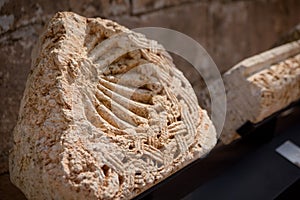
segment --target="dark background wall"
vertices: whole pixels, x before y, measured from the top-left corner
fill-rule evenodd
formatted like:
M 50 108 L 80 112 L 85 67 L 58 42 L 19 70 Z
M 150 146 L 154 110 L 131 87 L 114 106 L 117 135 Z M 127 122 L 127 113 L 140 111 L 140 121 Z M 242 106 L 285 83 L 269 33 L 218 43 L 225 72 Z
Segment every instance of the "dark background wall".
M 130 28 L 149 26 L 156 26 L 174 29 L 190 36 L 203 45 L 215 61 L 221 72 L 223 72 L 242 59 L 260 52 L 269 48 L 278 40 L 281 35 L 300 22 L 300 1 L 296 0 L 198 0 L 160 0 L 156 1 L 148 0 L 81 0 L 77 1 L 67 0 L 63 1 L 41 0 L 34 1 L 28 0 L 0 0 L 0 127 L 0 174 L 8 171 L 8 152 L 12 145 L 12 132 L 16 122 L 20 103 L 25 85 L 26 79 L 30 69 L 30 60 L 31 51 L 44 25 L 53 14 L 59 11 L 72 11 L 88 17 L 102 17 L 112 19 Z M 184 70 L 185 66 L 179 67 Z

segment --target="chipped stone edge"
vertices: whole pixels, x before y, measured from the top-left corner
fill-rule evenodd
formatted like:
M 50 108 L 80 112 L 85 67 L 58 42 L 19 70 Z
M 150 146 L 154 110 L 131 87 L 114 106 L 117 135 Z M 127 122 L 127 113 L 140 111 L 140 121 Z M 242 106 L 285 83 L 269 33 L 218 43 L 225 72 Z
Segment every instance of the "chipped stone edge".
M 228 110 L 224 128 L 221 137 L 221 141 L 226 144 L 231 142 L 238 137 L 236 130 L 248 121 L 256 123 L 264 119 L 279 110 L 287 106 L 288 105 L 281 105 L 276 109 L 270 110 L 266 112 L 262 106 L 261 97 L 262 93 L 262 89 L 256 85 L 248 78 L 262 72 L 263 71 L 271 69 L 272 65 L 277 64 L 300 53 L 300 40 L 277 47 L 246 59 L 237 64 L 223 75 L 223 79 L 226 87 L 227 103 L 227 108 Z M 278 78 L 283 79 L 283 76 Z M 287 103 L 289 104 L 293 102 L 292 101 Z M 267 115 L 262 113 L 268 113 Z

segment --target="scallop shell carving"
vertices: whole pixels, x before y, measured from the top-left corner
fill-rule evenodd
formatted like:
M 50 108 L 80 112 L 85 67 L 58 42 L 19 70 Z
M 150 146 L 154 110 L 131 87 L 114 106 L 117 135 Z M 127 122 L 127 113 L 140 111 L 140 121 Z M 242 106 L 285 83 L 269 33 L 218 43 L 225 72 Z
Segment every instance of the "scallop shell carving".
M 189 83 L 180 71 L 176 69 L 169 54 L 157 42 L 147 39 L 142 35 L 131 31 L 111 21 L 98 18 L 85 18 L 73 13 L 63 12 L 55 15 L 48 25 L 40 40 L 21 105 L 18 123 L 14 131 L 15 144 L 10 157 L 10 171 L 12 182 L 20 188 L 29 199 L 123 199 L 132 198 L 170 175 L 189 163 L 207 153 L 217 143 L 215 130 L 205 111 L 198 106 L 196 97 Z

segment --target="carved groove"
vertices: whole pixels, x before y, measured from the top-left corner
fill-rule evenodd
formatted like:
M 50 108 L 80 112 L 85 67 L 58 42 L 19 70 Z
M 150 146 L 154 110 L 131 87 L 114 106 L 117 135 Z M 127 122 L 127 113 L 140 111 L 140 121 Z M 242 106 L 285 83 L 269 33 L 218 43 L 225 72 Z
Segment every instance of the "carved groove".
M 157 42 L 146 39 L 144 35 L 133 32 L 109 20 L 85 18 L 72 13 L 58 13 L 50 22 L 42 38 L 39 53 L 35 59 L 39 61 L 29 79 L 23 100 L 19 122 L 15 131 L 15 144 L 11 159 L 16 163 L 11 170 L 12 181 L 31 199 L 130 199 L 157 183 L 191 162 L 206 154 L 217 143 L 215 130 L 205 111 L 198 106 L 195 94 L 185 77 L 175 67 L 169 54 Z M 52 38 L 56 38 L 55 29 L 63 34 L 49 49 L 46 43 L 52 43 Z M 50 95 L 46 96 L 43 91 L 48 90 Z M 29 162 L 23 163 L 29 157 L 33 159 Z M 37 143 L 43 148 L 36 148 Z M 48 75 L 55 77 L 49 80 Z M 30 142 L 24 138 L 29 138 Z

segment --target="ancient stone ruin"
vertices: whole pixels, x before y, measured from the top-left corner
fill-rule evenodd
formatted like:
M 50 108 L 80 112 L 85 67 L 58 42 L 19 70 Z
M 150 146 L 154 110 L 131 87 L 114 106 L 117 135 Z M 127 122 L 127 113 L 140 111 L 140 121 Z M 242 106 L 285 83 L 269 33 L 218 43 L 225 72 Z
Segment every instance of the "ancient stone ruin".
M 32 66 L 20 108 L 19 119 L 14 131 L 14 144 L 10 157 L 10 174 L 12 182 L 23 191 L 28 199 L 125 199 L 132 198 L 210 151 L 216 143 L 215 129 L 206 112 L 199 107 L 194 91 L 185 77 L 174 65 L 171 58 L 161 45 L 112 21 L 98 18 L 85 18 L 73 13 L 63 12 L 55 15 L 46 27 L 34 52 Z
M 300 40 L 297 40 L 272 49 L 244 60 L 234 66 L 222 76 L 226 88 L 227 104 L 227 115 L 223 130 L 220 138 L 224 144 L 228 144 L 240 136 L 236 132 L 239 128 L 247 122 L 250 122 L 256 124 L 262 121 L 271 115 L 283 109 L 292 103 L 300 99 Z M 202 96 L 201 101 L 206 102 L 203 106 L 204 108 L 209 109 L 210 105 L 208 101 L 209 97 L 206 91 Z

